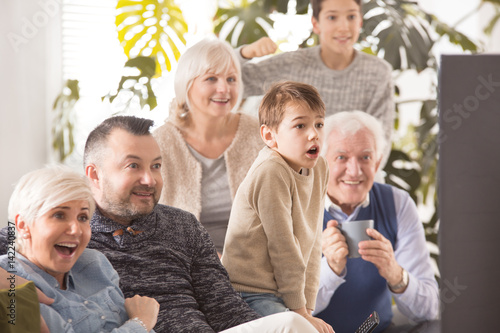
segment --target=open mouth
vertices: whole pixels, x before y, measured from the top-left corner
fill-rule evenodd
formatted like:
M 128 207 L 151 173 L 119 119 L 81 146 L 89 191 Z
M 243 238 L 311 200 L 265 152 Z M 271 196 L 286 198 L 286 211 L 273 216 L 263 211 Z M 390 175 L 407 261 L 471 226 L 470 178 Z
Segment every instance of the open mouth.
M 358 185 L 362 182 L 360 181 L 352 181 L 344 180 L 343 182 L 348 185 Z
M 65 256 L 70 256 L 75 252 L 77 248 L 77 244 L 69 243 L 60 243 L 55 245 L 56 251 L 61 254 Z
M 319 151 L 318 147 L 313 147 L 307 151 L 307 153 L 308 155 L 317 156 L 319 152 Z

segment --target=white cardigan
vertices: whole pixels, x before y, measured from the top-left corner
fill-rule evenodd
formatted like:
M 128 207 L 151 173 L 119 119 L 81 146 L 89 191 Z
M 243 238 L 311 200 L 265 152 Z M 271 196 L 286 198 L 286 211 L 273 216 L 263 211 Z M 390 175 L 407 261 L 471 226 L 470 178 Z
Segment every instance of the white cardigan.
M 199 221 L 201 210 L 201 192 L 202 166 L 191 153 L 179 129 L 172 122 L 168 121 L 152 133 L 159 144 L 162 156 L 162 166 L 163 188 L 159 203 L 183 209 L 195 215 Z M 232 143 L 223 154 L 228 175 L 231 196 L 233 200 L 239 186 L 253 162 L 264 145 L 263 141 L 260 135 L 260 126 L 258 120 L 254 117 L 241 113 L 237 131 Z

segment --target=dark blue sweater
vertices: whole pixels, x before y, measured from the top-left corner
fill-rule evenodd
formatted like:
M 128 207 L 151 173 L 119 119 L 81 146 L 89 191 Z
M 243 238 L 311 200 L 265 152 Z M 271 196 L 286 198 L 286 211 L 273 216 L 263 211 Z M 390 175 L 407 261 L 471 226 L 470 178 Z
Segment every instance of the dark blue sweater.
M 379 313 L 380 323 L 374 332 L 381 332 L 390 325 L 393 316 L 391 307 L 392 303 L 391 295 L 385 279 L 381 277 L 375 265 L 360 258 L 348 258 L 346 266 L 347 272 L 344 283 L 336 289 L 327 308 L 320 312 L 317 316 L 332 325 L 336 333 L 353 333 L 374 309 Z M 393 192 L 390 186 L 384 184 L 374 183 L 370 193 L 370 204 L 366 207 L 360 209 L 356 220 L 373 219 L 375 229 L 391 242 L 394 249 L 397 235 L 397 223 Z M 324 222 L 324 228 L 326 228 L 326 223 L 333 218 L 325 209 Z

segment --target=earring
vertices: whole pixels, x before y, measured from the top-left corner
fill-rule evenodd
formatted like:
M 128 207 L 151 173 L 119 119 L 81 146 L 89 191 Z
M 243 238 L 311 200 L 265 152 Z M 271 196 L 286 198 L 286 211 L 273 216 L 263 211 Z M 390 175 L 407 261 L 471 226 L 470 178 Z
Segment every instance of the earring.
M 182 107 L 183 113 L 181 113 L 179 117 L 182 118 L 186 118 L 188 115 L 189 110 L 187 105 L 185 102 Z
M 27 239 L 31 236 L 30 235 L 29 233 L 26 233 L 22 234 L 22 236 L 23 239 Z

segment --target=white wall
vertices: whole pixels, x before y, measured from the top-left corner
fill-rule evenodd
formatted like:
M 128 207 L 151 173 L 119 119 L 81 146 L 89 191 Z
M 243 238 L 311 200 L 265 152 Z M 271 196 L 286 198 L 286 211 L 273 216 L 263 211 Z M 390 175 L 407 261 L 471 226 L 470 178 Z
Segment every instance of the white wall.
M 58 47 L 59 7 L 57 0 L 24 1 L 12 0 L 1 0 L 0 6 L 0 143 L 1 168 L 0 177 L 0 227 L 7 226 L 7 211 L 8 201 L 15 182 L 26 172 L 43 166 L 48 161 L 48 117 L 52 103 L 59 89 L 60 79 L 60 47 Z M 44 11 L 41 4 L 47 4 Z

